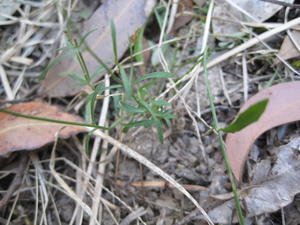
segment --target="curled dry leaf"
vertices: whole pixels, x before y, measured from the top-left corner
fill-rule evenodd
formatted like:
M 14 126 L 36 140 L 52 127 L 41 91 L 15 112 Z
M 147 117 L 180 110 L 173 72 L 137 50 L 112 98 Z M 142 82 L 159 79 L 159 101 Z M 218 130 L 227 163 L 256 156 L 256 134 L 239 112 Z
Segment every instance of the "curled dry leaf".
M 300 32 L 296 30 L 290 32 L 291 37 L 290 39 L 289 35 L 286 35 L 278 53 L 278 54 L 282 59 L 286 60 L 294 58 L 300 56 L 300 53 L 297 47 L 299 47 L 300 45 Z M 279 61 L 280 60 L 276 59 L 275 63 L 278 63 Z M 291 39 L 292 37 L 295 43 L 295 45 Z M 299 46 L 295 46 L 296 43 Z
M 60 138 L 67 138 L 78 133 L 87 131 L 85 127 L 73 126 L 29 119 L 13 116 L 3 112 L 0 112 L 0 155 L 10 152 L 20 150 L 30 150 L 38 148 L 50 142 L 54 141 L 56 132 L 58 132 Z M 7 108 L 7 110 L 33 116 L 75 122 L 82 122 L 82 118 L 60 111 L 57 107 L 41 102 L 29 102 L 27 103 L 20 103 Z
M 85 34 L 91 32 L 86 39 L 86 43 L 94 53 L 110 67 L 114 65 L 114 54 L 111 33 L 111 21 L 115 22 L 118 57 L 122 56 L 126 50 L 129 44 L 129 37 L 134 34 L 136 30 L 144 24 L 156 1 L 154 0 L 110 0 L 104 2 L 87 21 L 83 23 L 81 34 Z M 82 90 L 82 86 L 78 85 L 78 81 L 66 75 L 62 75 L 63 72 L 73 73 L 79 75 L 83 73 L 78 62 L 73 60 L 72 56 L 62 58 L 59 63 L 49 70 L 40 90 L 41 93 L 52 97 L 68 96 L 73 95 Z M 83 52 L 83 56 L 90 74 L 95 74 L 93 81 L 99 79 L 105 72 L 97 72 L 101 67 L 100 63 L 88 52 Z M 65 51 L 62 55 L 67 53 Z
M 239 191 L 240 192 L 240 196 L 244 205 L 245 213 L 248 218 L 266 213 L 274 212 L 286 206 L 292 202 L 296 194 L 300 193 L 300 156 L 299 152 L 300 148 L 300 138 L 298 137 L 292 140 L 287 144 L 274 149 L 272 151 L 276 157 L 271 169 L 271 161 L 269 164 L 265 177 L 259 181 L 256 179 L 251 181 L 247 187 Z M 234 200 L 231 199 L 213 209 L 208 213 L 211 219 L 216 223 L 227 224 L 232 222 L 237 222 L 237 218 L 232 218 L 234 206 Z M 259 165 L 260 169 L 254 169 L 254 177 L 261 176 L 262 170 L 261 172 L 262 167 Z
M 226 135 L 226 146 L 229 159 L 231 165 L 235 176 L 239 181 L 241 180 L 243 171 L 244 164 L 251 147 L 254 142 L 261 134 L 270 129 L 280 125 L 300 120 L 300 81 L 296 81 L 279 84 L 262 90 L 251 98 L 244 104 L 239 113 L 242 112 L 250 106 L 264 99 L 270 99 L 265 111 L 257 122 L 251 124 L 238 132 Z

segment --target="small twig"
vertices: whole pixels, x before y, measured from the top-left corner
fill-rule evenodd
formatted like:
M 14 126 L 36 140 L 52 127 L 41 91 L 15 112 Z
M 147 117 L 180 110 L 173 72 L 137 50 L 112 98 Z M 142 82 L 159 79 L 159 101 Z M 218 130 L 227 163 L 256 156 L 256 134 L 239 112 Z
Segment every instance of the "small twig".
M 174 189 L 175 188 L 173 185 L 166 181 L 162 180 L 155 180 L 151 181 L 137 181 L 130 183 L 128 183 L 128 185 L 138 188 L 170 188 Z M 191 191 L 203 191 L 207 190 L 207 187 L 202 186 L 198 185 L 194 185 L 182 184 L 182 185 L 186 190 Z M 123 181 L 117 179 L 116 184 L 120 186 L 124 186 L 127 185 L 127 183 Z
M 15 176 L 7 191 L 3 197 L 0 201 L 0 209 L 2 209 L 8 202 L 16 190 L 21 186 L 25 171 L 26 171 L 26 169 L 28 158 L 27 154 L 21 154 L 20 156 L 19 165 L 16 169 L 15 173 L 17 174 Z
M 132 212 L 124 218 L 120 224 L 121 225 L 128 225 L 135 220 L 140 217 L 147 213 L 147 209 L 146 211 L 143 207 L 141 207 L 136 210 Z
M 249 78 L 248 77 L 248 73 L 247 66 L 246 57 L 244 53 L 242 56 L 242 63 L 243 79 L 243 87 L 244 97 L 244 101 L 246 102 L 248 98 L 248 89 L 249 91 L 248 82 Z
M 300 18 L 297 18 L 292 20 L 287 23 L 265 32 L 255 37 L 236 47 L 213 59 L 207 63 L 207 67 L 208 69 L 241 52 L 259 43 L 260 43 L 270 37 L 300 24 Z M 178 80 L 176 81 L 175 85 L 170 85 L 163 93 L 162 92 L 158 98 L 161 98 L 166 95 L 169 91 L 173 89 L 179 84 L 192 78 L 194 73 L 198 74 L 202 72 L 203 72 L 203 68 L 200 63 L 199 64 L 195 69 L 195 71 L 192 71 L 186 74 Z M 169 102 L 171 102 L 177 98 L 181 93 L 182 95 L 182 91 L 189 83 L 188 81 L 177 94 L 170 99 L 169 98 Z
M 168 35 L 171 31 L 174 24 L 177 11 L 178 7 L 178 3 L 179 1 L 177 0 L 173 0 L 172 5 L 171 11 L 168 24 L 166 31 L 166 32 Z
M 99 130 L 95 130 L 93 134 L 102 138 L 106 140 L 111 144 L 115 146 L 119 149 L 126 155 L 127 155 L 141 163 L 145 166 L 147 167 L 170 183 L 179 191 L 185 195 L 198 209 L 201 212 L 208 224 L 212 225 L 214 224 L 210 218 L 194 197 L 180 184 L 176 181 L 169 175 L 162 170 L 143 156 L 126 145 L 118 141 L 110 136 Z
M 259 1 L 268 2 L 274 4 L 280 5 L 285 7 L 296 8 L 300 9 L 300 5 L 298 4 L 294 4 L 281 1 L 277 0 L 261 0 Z

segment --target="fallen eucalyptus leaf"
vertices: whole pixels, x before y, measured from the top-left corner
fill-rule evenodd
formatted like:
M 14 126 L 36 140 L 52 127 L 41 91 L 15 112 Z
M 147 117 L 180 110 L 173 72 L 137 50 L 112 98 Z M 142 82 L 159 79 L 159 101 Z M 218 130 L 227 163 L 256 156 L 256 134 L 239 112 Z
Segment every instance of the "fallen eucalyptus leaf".
M 228 134 L 226 138 L 226 145 L 229 161 L 232 167 L 235 177 L 240 181 L 242 177 L 242 174 L 245 161 L 252 145 L 256 139 L 259 136 L 266 131 L 277 126 L 300 120 L 300 81 L 294 81 L 280 84 L 267 88 L 259 92 L 248 100 L 239 111 L 242 112 L 255 103 L 264 99 L 269 99 L 269 102 L 264 113 L 263 113 L 258 122 L 254 123 L 235 133 Z
M 114 22 L 116 29 L 116 37 L 118 57 L 121 57 L 127 49 L 129 42 L 129 37 L 134 34 L 136 30 L 144 24 L 156 1 L 154 0 L 130 0 L 126 1 L 120 0 L 108 0 L 110 1 L 105 1 L 83 25 L 82 33 L 86 33 L 92 31 L 87 37 L 86 42 L 92 51 L 103 61 L 110 67 L 114 65 L 114 54 L 111 33 L 111 21 Z M 49 70 L 40 90 L 41 93 L 51 97 L 68 96 L 73 95 L 80 91 L 83 87 L 77 84 L 78 81 L 66 75 L 62 75 L 62 73 L 66 72 L 74 74 L 81 74 L 81 70 L 78 62 L 74 60 L 72 56 L 67 56 L 69 57 L 62 58 L 60 62 Z M 89 52 L 86 51 L 82 53 L 90 73 L 92 74 L 101 69 L 101 65 L 99 63 Z M 98 72 L 93 78 L 93 81 L 99 79 L 104 72 Z
M 19 150 L 29 150 L 36 149 L 50 142 L 54 141 L 56 132 L 58 132 L 60 138 L 67 138 L 80 132 L 85 132 L 88 130 L 84 127 L 67 125 L 24 118 L 14 116 L 0 111 L 0 155 Z M 29 102 L 27 103 L 20 103 L 7 108 L 7 110 L 32 116 L 40 117 L 59 120 L 63 120 L 73 122 L 80 122 L 84 121 L 80 117 L 60 111 L 57 107 L 41 102 Z

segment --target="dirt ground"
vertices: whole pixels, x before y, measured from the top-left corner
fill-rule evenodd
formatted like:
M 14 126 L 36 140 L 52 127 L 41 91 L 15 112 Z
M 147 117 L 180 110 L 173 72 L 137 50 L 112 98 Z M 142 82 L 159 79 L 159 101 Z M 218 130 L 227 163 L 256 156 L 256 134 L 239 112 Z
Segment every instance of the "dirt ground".
M 206 218 L 185 195 L 155 171 L 122 150 L 107 138 L 80 133 L 67 139 L 57 139 L 36 150 L 12 152 L 1 157 L 0 170 L 0 224 L 54 224 L 82 224 L 127 225 L 131 224 L 178 225 L 207 224 Z M 130 129 L 126 134 L 120 125 L 104 134 L 138 153 L 153 163 L 186 189 L 205 211 L 215 224 L 238 224 L 232 193 L 232 188 L 226 170 L 218 136 L 212 128 L 214 121 L 203 73 L 198 73 L 189 86 L 187 80 L 176 86 L 179 96 L 171 102 L 172 111 L 176 116 L 171 127 L 164 127 L 164 143 L 160 143 L 156 129 L 140 127 Z M 40 95 L 41 82 L 39 77 L 56 55 L 58 48 L 66 44 L 62 26 L 66 25 L 65 17 L 70 14 L 70 20 L 80 24 L 91 16 L 96 9 L 109 1 L 118 2 L 117 0 L 95 1 L 21 1 L 11 11 L 0 12 L 0 73 L 2 82 L 0 88 L 0 105 L 4 107 L 18 103 L 36 100 L 59 106 L 64 111 L 84 117 L 84 105 L 88 94 L 80 92 L 77 96 L 50 97 Z M 297 174 L 300 167 L 298 162 L 300 125 L 296 122 L 276 127 L 266 132 L 257 139 L 252 147 L 246 162 L 243 180 L 237 186 L 247 224 L 278 224 L 295 225 L 300 224 L 300 201 Z M 245 49 L 208 68 L 208 77 L 220 127 L 224 127 L 231 123 L 246 100 L 261 90 L 276 84 L 299 80 L 299 55 L 284 58 L 284 63 L 276 61 L 288 33 L 284 30 L 253 46 Z M 208 19 L 209 1 L 180 1 L 180 6 L 174 14 L 171 3 L 161 0 L 154 7 L 157 11 L 150 14 L 143 38 L 144 50 L 160 42 L 161 34 L 158 17 L 162 23 L 168 7 L 170 15 L 166 21 L 170 22 L 173 14 L 175 23 L 165 35 L 162 50 L 164 60 L 160 58 L 158 50 L 152 49 L 143 54 L 145 64 L 134 66 L 132 61 L 124 63 L 128 72 L 131 67 L 137 79 L 145 74 L 166 70 L 162 61 L 166 60 L 171 72 L 179 79 L 189 73 L 198 64 L 197 60 L 203 52 L 204 26 Z M 213 23 L 206 45 L 209 50 L 208 63 L 266 31 L 264 26 L 249 26 L 249 30 L 237 37 L 222 37 L 217 31 L 221 25 Z M 300 9 L 291 7 L 288 12 L 284 6 L 261 24 L 281 24 L 299 17 Z M 108 113 L 104 125 L 110 125 L 118 118 L 113 97 L 107 106 Z M 150 91 L 154 96 L 159 96 L 172 84 L 169 80 Z M 105 104 L 104 97 L 96 104 L 96 117 L 98 118 Z M 171 91 L 162 97 L 167 101 L 176 96 L 176 91 Z M 130 57 L 130 49 L 118 61 Z M 212 20 L 221 20 L 218 15 L 212 14 Z M 2 18 L 1 14 L 9 14 L 11 18 Z M 41 15 L 46 17 L 38 20 Z M 8 4 L 5 0 L 1 4 Z

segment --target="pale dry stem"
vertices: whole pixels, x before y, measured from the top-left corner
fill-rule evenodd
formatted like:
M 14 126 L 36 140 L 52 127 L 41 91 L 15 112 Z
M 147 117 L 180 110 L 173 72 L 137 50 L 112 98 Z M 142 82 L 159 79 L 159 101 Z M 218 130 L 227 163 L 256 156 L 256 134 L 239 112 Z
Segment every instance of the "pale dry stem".
M 123 144 L 99 130 L 95 130 L 93 134 L 102 138 L 109 142 L 111 144 L 115 146 L 119 149 L 126 155 L 127 155 L 147 167 L 155 173 L 162 177 L 172 185 L 179 191 L 185 195 L 200 211 L 204 216 L 204 217 L 209 224 L 214 224 L 204 210 L 189 192 L 188 192 L 176 181 L 169 175 L 162 170 L 150 161 L 140 154 L 127 146 L 127 145 Z

